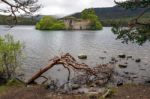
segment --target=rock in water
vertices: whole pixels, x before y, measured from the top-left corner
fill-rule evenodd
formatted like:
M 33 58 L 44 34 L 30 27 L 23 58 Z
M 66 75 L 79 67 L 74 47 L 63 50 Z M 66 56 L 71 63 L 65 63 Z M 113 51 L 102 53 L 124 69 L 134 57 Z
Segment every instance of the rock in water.
M 139 58 L 134 61 L 138 63 L 141 62 L 141 59 Z
M 87 59 L 87 55 L 82 54 L 77 57 L 80 59 Z
M 121 68 L 127 68 L 127 65 L 119 64 L 118 66 Z
M 125 54 L 121 54 L 117 56 L 120 58 L 125 58 L 127 56 Z

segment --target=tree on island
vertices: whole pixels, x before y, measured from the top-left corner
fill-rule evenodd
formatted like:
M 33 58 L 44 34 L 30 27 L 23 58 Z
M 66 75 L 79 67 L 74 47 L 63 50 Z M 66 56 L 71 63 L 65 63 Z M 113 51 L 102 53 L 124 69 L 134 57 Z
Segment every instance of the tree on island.
M 95 13 L 94 9 L 90 8 L 92 9 L 86 9 L 82 11 L 81 16 L 82 19 L 87 19 L 91 21 L 92 22 L 91 25 L 91 29 L 94 30 L 101 30 L 102 29 L 102 25 L 101 22 L 100 22 L 98 17 Z
M 137 44 L 141 45 L 147 41 L 150 41 L 150 20 L 146 22 L 144 22 L 140 21 L 140 19 L 146 12 L 150 10 L 150 0 L 126 0 L 128 1 L 120 2 L 115 1 L 116 4 L 121 7 L 128 9 L 134 9 L 132 10 L 139 8 L 145 8 L 145 10 L 138 15 L 140 16 L 138 16 L 129 22 L 128 27 L 121 26 L 120 27 L 118 23 L 118 25 L 114 25 L 114 28 L 113 26 L 112 30 L 116 35 L 117 33 L 117 39 L 121 39 L 123 43 L 128 43 L 130 41 L 134 43 L 139 43 Z
M 65 25 L 63 21 L 60 21 L 50 16 L 46 16 L 42 18 L 36 25 L 36 29 L 43 30 L 64 30 L 65 29 Z

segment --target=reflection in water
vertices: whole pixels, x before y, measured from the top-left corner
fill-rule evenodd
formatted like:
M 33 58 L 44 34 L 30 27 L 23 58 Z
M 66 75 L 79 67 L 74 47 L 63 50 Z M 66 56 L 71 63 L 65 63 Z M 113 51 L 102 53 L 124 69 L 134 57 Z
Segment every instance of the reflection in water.
M 25 43 L 25 52 L 26 58 L 24 62 L 23 68 L 26 73 L 27 77 L 40 68 L 44 65 L 48 63 L 48 60 L 52 58 L 56 55 L 60 55 L 62 53 L 70 52 L 76 59 L 78 55 L 78 54 L 82 53 L 87 54 L 88 58 L 88 59 L 83 61 L 79 60 L 78 61 L 87 63 L 91 66 L 95 66 L 97 64 L 104 63 L 108 63 L 108 62 L 111 58 L 112 57 L 117 57 L 118 54 L 123 53 L 127 55 L 133 56 L 135 58 L 141 58 L 143 62 L 139 63 L 135 63 L 134 60 L 122 60 L 121 63 L 128 62 L 128 68 L 123 69 L 117 68 L 115 69 L 118 71 L 123 73 L 124 72 L 131 72 L 136 73 L 136 74 L 139 78 L 136 80 L 144 80 L 149 79 L 150 71 L 150 43 L 147 43 L 142 46 L 139 46 L 135 44 L 122 44 L 120 40 L 115 40 L 115 35 L 111 32 L 111 28 L 110 27 L 106 27 L 101 31 L 39 31 L 35 30 L 33 26 L 17 26 L 11 29 L 8 29 L 2 26 L 0 26 L 0 31 L 1 35 L 3 35 L 7 33 L 12 33 L 12 35 L 14 35 L 16 39 L 20 40 Z M 46 73 L 47 74 L 54 77 L 62 78 L 66 77 L 67 73 L 62 72 L 56 70 L 63 67 L 59 66 L 57 68 L 53 70 Z M 102 60 L 98 57 L 106 57 L 106 59 Z M 104 51 L 108 51 L 105 54 Z M 145 71 L 143 70 L 146 69 Z

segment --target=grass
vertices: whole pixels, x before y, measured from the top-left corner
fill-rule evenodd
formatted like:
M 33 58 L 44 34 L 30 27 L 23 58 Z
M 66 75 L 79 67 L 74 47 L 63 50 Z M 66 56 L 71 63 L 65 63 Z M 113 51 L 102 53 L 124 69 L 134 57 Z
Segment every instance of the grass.
M 107 97 L 111 97 L 116 94 L 118 90 L 117 89 L 116 87 L 110 87 L 106 88 L 106 90 L 103 94 L 99 99 L 106 99 Z
M 16 79 L 11 79 L 9 80 L 8 80 L 6 84 L 0 86 L 0 94 L 6 92 L 10 89 L 12 88 L 16 88 L 25 86 L 25 84 L 20 81 Z

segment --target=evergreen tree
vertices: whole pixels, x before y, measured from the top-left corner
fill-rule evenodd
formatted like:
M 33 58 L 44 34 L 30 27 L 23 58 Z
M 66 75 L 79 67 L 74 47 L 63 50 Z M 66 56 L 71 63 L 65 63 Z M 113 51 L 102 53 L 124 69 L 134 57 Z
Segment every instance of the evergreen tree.
M 128 43 L 130 41 L 134 43 L 137 43 L 141 45 L 147 41 L 150 41 L 150 21 L 145 22 L 141 22 L 140 19 L 146 12 L 150 10 L 150 0 L 126 0 L 128 1 L 121 2 L 117 2 L 115 1 L 116 4 L 121 7 L 128 9 L 144 8 L 146 9 L 138 16 L 132 20 L 128 23 L 128 27 L 119 26 L 119 23 L 118 25 L 114 25 L 114 28 L 113 26 L 112 30 L 116 35 L 117 33 L 117 39 L 122 39 L 123 44 L 124 43 Z

